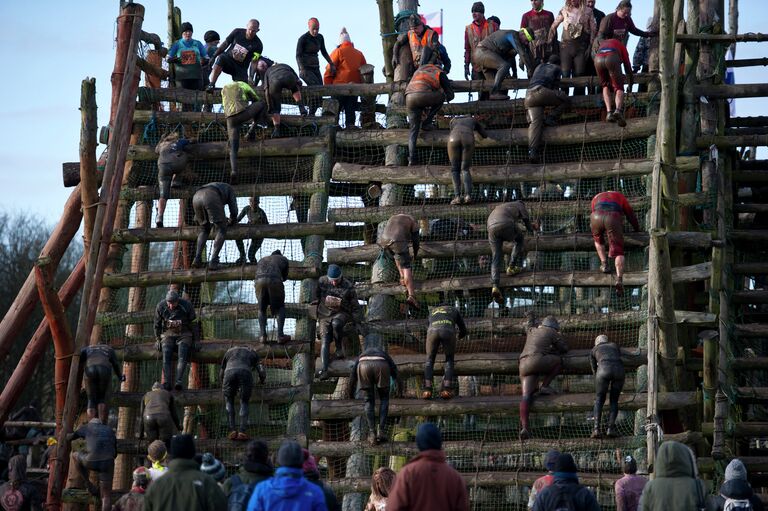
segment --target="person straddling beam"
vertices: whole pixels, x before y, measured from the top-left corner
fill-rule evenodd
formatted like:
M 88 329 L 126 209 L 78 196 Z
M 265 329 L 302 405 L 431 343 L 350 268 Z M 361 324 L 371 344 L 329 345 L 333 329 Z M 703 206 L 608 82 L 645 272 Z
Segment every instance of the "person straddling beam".
M 174 387 L 178 390 L 182 389 L 182 384 L 187 365 L 196 340 L 199 336 L 199 326 L 193 305 L 188 300 L 181 298 L 178 292 L 174 290 L 169 290 L 164 299 L 157 304 L 155 312 L 154 329 L 157 350 L 162 353 L 162 373 L 165 389 L 170 391 L 172 378 L 172 360 L 174 352 L 178 347 L 178 358 L 175 383 Z
M 426 353 L 427 357 L 425 365 L 422 398 L 431 399 L 433 391 L 433 369 L 438 350 L 442 346 L 445 357 L 444 372 L 440 393 L 440 398 L 449 399 L 453 397 L 454 371 L 454 360 L 457 341 L 457 336 L 460 340 L 466 336 L 467 330 L 463 318 L 456 307 L 446 304 L 434 307 L 430 308 L 428 321 L 429 323 L 426 335 Z

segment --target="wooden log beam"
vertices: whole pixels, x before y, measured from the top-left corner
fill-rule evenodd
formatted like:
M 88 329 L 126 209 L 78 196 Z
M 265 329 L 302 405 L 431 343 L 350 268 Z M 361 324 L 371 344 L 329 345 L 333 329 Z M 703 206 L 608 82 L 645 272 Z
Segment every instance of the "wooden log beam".
M 731 117 L 726 122 L 726 127 L 763 127 L 768 126 L 768 116 L 743 116 L 741 117 Z M 750 161 L 741 160 L 735 162 L 739 169 L 748 167 L 755 164 L 763 165 L 767 162 L 764 160 L 748 160 Z M 764 59 L 768 62 L 768 58 Z
M 759 338 L 768 337 L 768 325 L 764 324 L 758 324 L 754 323 L 752 324 L 738 324 L 734 325 L 734 330 L 737 336 L 744 338 Z
M 731 297 L 734 304 L 764 304 L 768 303 L 768 290 L 744 290 L 740 291 L 734 291 Z
M 189 269 L 181 269 L 166 271 L 149 271 L 134 273 L 128 273 L 108 274 L 104 276 L 103 286 L 113 288 L 136 287 L 148 287 L 174 283 L 183 284 L 199 284 L 207 282 L 224 282 L 236 280 L 250 280 L 255 277 L 256 265 L 251 264 L 223 266 L 216 270 L 209 270 L 205 268 Z M 307 278 L 319 278 L 319 270 L 314 267 L 305 265 L 301 262 L 289 261 L 288 280 L 301 280 Z
M 272 388 L 255 385 L 250 401 L 251 403 L 266 402 L 273 404 L 283 404 L 309 400 L 309 386 L 279 387 Z M 198 406 L 223 404 L 222 391 L 218 389 L 202 389 L 200 390 L 189 390 L 175 391 L 174 396 L 177 406 Z M 115 392 L 110 402 L 115 406 L 121 406 L 138 407 L 143 396 L 144 392 Z
M 521 400 L 521 396 L 474 396 L 470 397 L 458 397 L 448 401 L 428 401 L 413 399 L 390 399 L 390 416 L 436 416 L 470 414 L 508 414 L 510 410 L 517 409 Z M 568 394 L 536 397 L 531 410 L 535 413 L 581 412 L 591 410 L 594 405 L 594 393 Z M 316 399 L 311 402 L 313 420 L 352 419 L 362 414 L 362 401 L 352 400 L 320 400 Z M 695 392 L 659 393 L 659 410 L 678 409 L 696 404 Z M 634 410 L 646 407 L 646 393 L 638 393 L 634 395 L 623 395 L 619 405 L 621 410 Z
M 239 456 L 244 446 L 242 442 L 238 441 L 233 441 L 223 437 L 221 438 L 196 438 L 195 443 L 196 449 L 200 452 L 212 452 L 218 459 L 223 460 L 225 455 L 230 455 L 226 461 L 232 463 L 238 463 L 241 461 Z M 117 439 L 117 452 L 122 454 L 143 455 L 146 453 L 149 442 L 145 439 L 125 438 L 127 439 Z M 264 439 L 271 451 L 276 453 L 286 436 L 279 438 L 268 438 Z M 298 442 L 302 445 L 306 445 L 307 438 L 301 437 L 288 437 Z
M 305 182 L 281 182 L 279 183 L 262 183 L 232 186 L 236 195 L 240 197 L 256 195 L 260 197 L 267 196 L 279 196 L 310 195 L 316 192 L 325 190 L 327 186 L 323 183 Z M 159 199 L 159 191 L 156 187 L 144 186 L 136 188 L 122 188 L 120 199 L 132 202 L 136 201 L 155 200 Z M 192 198 L 198 186 L 178 188 L 171 188 L 170 199 L 185 199 Z
M 275 345 L 265 345 L 254 341 L 233 339 L 205 339 L 197 344 L 195 352 L 191 355 L 191 360 L 199 362 L 212 363 L 220 363 L 227 350 L 234 346 L 249 346 L 257 352 L 262 359 L 287 359 L 299 353 L 309 352 L 311 346 L 309 342 L 295 340 L 285 344 Z M 119 344 L 120 340 L 111 343 L 120 359 L 124 362 L 141 362 L 158 360 L 161 355 L 156 349 L 154 342 L 135 344 Z
M 730 232 L 729 236 L 732 241 L 737 244 L 763 244 L 768 243 L 768 230 L 735 230 Z
M 524 272 L 514 276 L 501 276 L 501 287 L 559 286 L 575 287 L 609 287 L 613 285 L 613 276 L 595 272 L 545 271 Z M 414 287 L 417 294 L 430 293 L 453 290 L 482 289 L 489 287 L 488 276 L 480 276 L 449 278 L 415 282 Z M 711 275 L 711 263 L 706 263 L 676 268 L 672 270 L 672 284 L 694 282 L 709 279 Z M 375 284 L 367 283 L 358 283 L 356 287 L 358 297 L 365 299 L 375 294 L 398 295 L 405 293 L 405 288 L 398 283 Z M 642 286 L 646 284 L 648 279 L 648 271 L 625 273 L 623 282 L 625 286 Z
M 748 387 L 737 387 L 737 395 L 740 400 L 753 401 L 765 403 L 768 399 L 768 387 Z M 768 432 L 765 433 L 768 435 Z
M 471 257 L 490 254 L 490 246 L 487 241 L 475 240 L 447 241 L 425 241 L 423 237 L 419 250 L 419 258 Z M 537 238 L 526 237 L 525 242 L 526 250 L 549 251 L 581 251 L 590 252 L 594 250 L 594 243 L 591 235 L 583 233 L 562 235 L 548 235 Z M 370 244 L 350 247 L 328 248 L 328 262 L 338 264 L 352 264 L 360 262 L 373 262 L 379 254 L 380 248 L 377 244 Z M 668 234 L 671 247 L 693 250 L 705 250 L 712 247 L 711 233 L 675 231 Z M 647 233 L 624 233 L 624 249 L 641 249 L 649 245 L 649 237 Z M 513 243 L 504 243 L 504 253 L 511 253 Z
M 142 58 L 138 56 L 137 60 L 137 64 L 138 68 L 146 74 L 151 75 L 160 79 L 165 80 L 169 79 L 169 71 Z
M 179 123 L 187 125 L 196 123 L 203 124 L 209 124 L 214 122 L 218 122 L 225 126 L 226 124 L 226 117 L 224 113 L 220 112 L 188 112 L 178 111 L 172 112 L 148 110 L 135 110 L 133 119 L 135 124 L 144 125 L 154 118 L 159 122 L 165 124 L 177 124 Z M 296 127 L 313 126 L 329 126 L 335 124 L 335 118 L 330 116 L 308 117 L 304 117 L 297 115 L 281 115 L 281 123 L 285 126 Z
M 734 34 L 702 34 L 677 34 L 676 38 L 677 42 L 686 43 L 700 42 L 709 43 L 723 43 L 746 42 L 762 42 L 768 40 L 768 34 L 756 33 Z
M 768 471 L 768 457 L 764 456 L 739 456 L 738 459 L 743 462 L 749 474 Z M 710 457 L 701 457 L 697 459 L 697 464 L 700 472 L 708 474 L 714 473 L 716 466 L 715 460 Z M 731 459 L 726 459 L 724 460 L 717 460 L 722 463 L 727 463 Z
M 763 184 L 768 183 L 768 171 L 737 171 L 739 170 L 733 172 L 732 179 L 733 181 L 742 185 L 749 184 Z M 742 205 L 736 203 L 733 207 L 738 207 Z
M 694 87 L 694 93 L 695 97 L 705 97 L 709 100 L 720 99 L 743 98 L 761 97 L 768 96 L 768 84 L 764 83 L 756 83 L 754 84 L 701 84 Z
M 258 317 L 259 305 L 246 303 L 227 305 L 206 305 L 196 310 L 198 317 L 202 320 L 254 319 Z M 97 323 L 103 326 L 110 326 L 140 323 L 151 323 L 154 318 L 154 310 L 147 310 L 139 312 L 102 312 L 97 315 Z M 286 316 L 292 318 L 305 317 L 308 312 L 308 304 L 293 304 L 286 304 Z
M 768 66 L 768 58 L 763 57 L 763 58 L 740 59 L 728 60 L 726 62 L 726 67 L 735 68 L 751 67 L 755 67 Z
M 768 263 L 736 263 L 732 265 L 732 269 L 733 273 L 743 275 L 763 275 L 768 274 Z
M 253 157 L 300 156 L 312 156 L 325 147 L 325 139 L 321 137 L 293 137 L 289 138 L 278 138 L 253 142 L 242 142 L 238 154 L 238 158 Z M 188 151 L 193 159 L 201 160 L 218 159 L 228 157 L 227 142 L 205 142 L 191 145 Z M 128 149 L 127 159 L 135 161 L 153 161 L 158 159 L 153 145 L 131 145 Z
M 653 171 L 653 161 L 645 159 L 585 162 L 575 163 L 547 164 L 543 169 L 541 165 L 478 166 L 471 168 L 473 182 L 495 184 L 503 182 L 534 181 L 538 182 L 543 180 L 552 181 L 586 178 L 622 177 L 646 175 Z M 372 166 L 341 162 L 337 162 L 333 169 L 333 179 L 338 182 L 369 183 L 373 181 L 405 185 L 420 184 L 443 184 L 447 185 L 452 183 L 450 166 L 430 166 L 425 170 L 425 166 Z M 700 166 L 698 157 L 682 157 L 677 160 L 677 172 L 697 172 Z
M 731 149 L 739 147 L 768 146 L 768 135 L 703 135 L 696 138 L 697 149 L 708 149 L 712 144 L 721 149 Z
M 731 368 L 734 370 L 764 370 L 768 369 L 768 357 L 763 356 L 759 357 L 742 357 L 731 359 Z
M 297 223 L 261 225 L 239 224 L 229 227 L 226 234 L 226 239 L 279 238 L 299 239 L 312 234 L 330 235 L 335 233 L 335 227 L 332 223 L 320 222 L 316 223 Z M 137 243 L 192 241 L 197 239 L 198 229 L 195 225 L 187 227 L 172 227 L 145 229 L 121 229 L 114 232 L 112 238 L 112 242 L 128 244 Z
M 479 203 L 459 207 L 448 205 L 447 200 L 444 204 L 366 207 L 356 208 L 333 208 L 328 210 L 328 221 L 333 222 L 366 222 L 375 223 L 385 221 L 395 214 L 408 214 L 418 219 L 450 218 L 460 216 L 465 217 L 485 217 L 501 203 Z M 547 201 L 530 200 L 524 201 L 532 218 L 549 215 L 578 214 L 589 215 L 590 201 L 563 200 L 559 201 Z M 711 204 L 712 198 L 705 194 L 690 193 L 679 195 L 678 207 Z M 636 197 L 628 200 L 635 210 L 649 206 L 649 197 Z M 580 206 L 582 210 L 575 210 L 575 206 Z
M 768 430 L 768 422 L 739 422 L 733 425 L 733 430 L 729 433 L 737 438 L 760 437 L 765 437 L 766 433 Z M 714 424 L 711 422 L 704 422 L 701 426 L 703 435 L 712 436 L 714 429 Z
M 585 140 L 591 143 L 605 142 L 647 137 L 655 133 L 658 120 L 656 116 L 632 119 L 626 128 L 618 129 L 611 123 L 599 122 L 587 123 L 576 128 L 572 126 L 558 126 L 544 129 L 543 142 L 554 145 L 576 144 Z M 364 130 L 339 132 L 336 136 L 336 144 L 340 147 L 350 148 L 359 147 L 369 147 L 374 144 L 382 147 L 394 144 L 408 145 L 409 129 L 389 129 L 387 130 Z M 508 147 L 510 145 L 528 145 L 528 131 L 526 127 L 501 130 L 488 130 L 488 138 L 476 142 L 476 148 Z M 447 129 L 420 133 L 417 146 L 446 148 L 449 136 Z
M 56 422 L 46 421 L 8 421 L 4 423 L 3 427 L 13 427 L 30 428 L 47 429 L 51 429 L 56 426 Z

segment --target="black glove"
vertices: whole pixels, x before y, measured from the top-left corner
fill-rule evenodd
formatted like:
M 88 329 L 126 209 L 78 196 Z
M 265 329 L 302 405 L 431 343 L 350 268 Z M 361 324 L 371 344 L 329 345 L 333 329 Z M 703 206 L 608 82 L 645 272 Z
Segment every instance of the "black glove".
M 393 68 L 396 68 L 398 66 L 399 62 L 396 56 L 393 56 L 392 63 Z
M 162 352 L 162 346 L 161 337 L 156 337 L 155 346 L 155 347 L 158 352 Z
M 464 74 L 465 80 L 470 80 L 471 78 L 470 71 L 470 67 L 469 63 L 465 63 L 464 66 Z
M 331 77 L 335 77 L 337 72 L 337 69 L 335 65 L 334 64 L 330 64 L 330 75 Z
M 168 63 L 178 63 L 181 61 L 179 57 L 168 57 L 167 59 Z

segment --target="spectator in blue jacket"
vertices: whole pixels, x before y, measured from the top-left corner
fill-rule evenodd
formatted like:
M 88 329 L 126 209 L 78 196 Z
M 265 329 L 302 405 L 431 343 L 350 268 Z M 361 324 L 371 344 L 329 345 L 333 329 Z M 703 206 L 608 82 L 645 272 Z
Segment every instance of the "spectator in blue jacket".
M 284 441 L 277 454 L 277 463 L 279 467 L 276 471 L 274 477 L 260 483 L 256 487 L 248 504 L 247 511 L 327 511 L 326 501 L 322 490 L 316 485 L 305 479 L 303 469 L 304 457 L 301 445 L 294 441 Z

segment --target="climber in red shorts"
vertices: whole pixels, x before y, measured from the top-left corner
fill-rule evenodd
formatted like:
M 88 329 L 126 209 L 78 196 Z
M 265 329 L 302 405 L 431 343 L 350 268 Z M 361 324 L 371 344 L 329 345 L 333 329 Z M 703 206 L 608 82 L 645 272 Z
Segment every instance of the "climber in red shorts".
M 627 126 L 624 117 L 624 92 L 625 78 L 621 71 L 622 63 L 628 77 L 629 89 L 631 90 L 633 77 L 630 60 L 625 46 L 617 39 L 607 39 L 601 42 L 594 58 L 594 64 L 601 84 L 604 100 L 608 114 L 606 120 L 610 122 L 616 122 L 622 127 Z
M 637 218 L 631 206 L 624 195 L 620 192 L 614 191 L 607 191 L 596 194 L 591 203 L 591 211 L 590 226 L 596 250 L 601 262 L 600 268 L 603 273 L 610 273 L 607 257 L 615 258 L 616 273 L 617 277 L 616 290 L 620 297 L 623 293 L 624 253 L 623 241 L 623 219 L 625 215 L 637 233 L 640 229 Z M 609 249 L 607 256 L 603 242 L 603 234 L 607 234 Z

